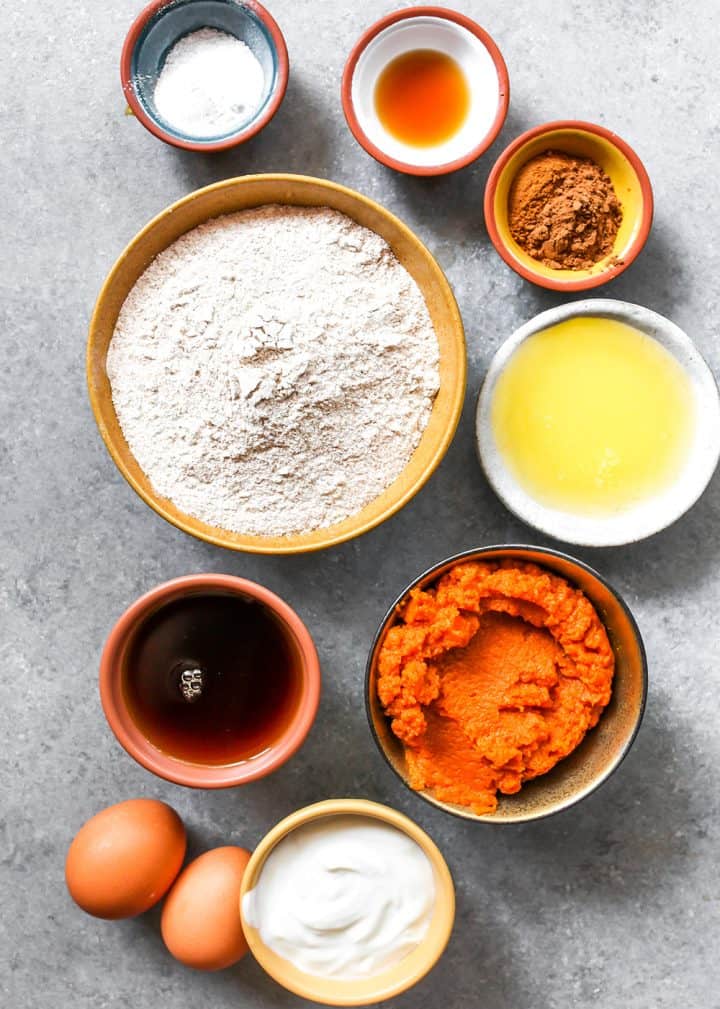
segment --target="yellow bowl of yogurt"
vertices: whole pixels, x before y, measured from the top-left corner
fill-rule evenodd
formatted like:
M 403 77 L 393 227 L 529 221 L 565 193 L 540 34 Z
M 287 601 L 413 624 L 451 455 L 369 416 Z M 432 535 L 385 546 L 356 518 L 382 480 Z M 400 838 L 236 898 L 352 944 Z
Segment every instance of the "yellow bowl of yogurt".
M 242 883 L 240 909 L 243 927 L 251 952 L 270 977 L 298 996 L 326 1005 L 353 1006 L 374 1004 L 399 995 L 418 983 L 437 963 L 449 940 L 455 917 L 454 883 L 444 858 L 430 837 L 410 819 L 385 805 L 358 799 L 325 800 L 296 811 L 274 827 L 258 845 L 247 867 Z

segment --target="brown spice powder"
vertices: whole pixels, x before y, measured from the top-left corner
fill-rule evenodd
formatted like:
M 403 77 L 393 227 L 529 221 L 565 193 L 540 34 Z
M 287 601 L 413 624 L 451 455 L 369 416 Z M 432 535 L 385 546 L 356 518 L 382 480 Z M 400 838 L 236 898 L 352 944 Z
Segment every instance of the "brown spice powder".
M 591 159 L 548 150 L 527 162 L 519 171 L 510 190 L 509 201 L 509 221 L 512 237 L 529 256 L 552 268 L 578 270 L 590 267 L 611 253 L 622 218 L 622 208 L 609 177 L 599 165 Z

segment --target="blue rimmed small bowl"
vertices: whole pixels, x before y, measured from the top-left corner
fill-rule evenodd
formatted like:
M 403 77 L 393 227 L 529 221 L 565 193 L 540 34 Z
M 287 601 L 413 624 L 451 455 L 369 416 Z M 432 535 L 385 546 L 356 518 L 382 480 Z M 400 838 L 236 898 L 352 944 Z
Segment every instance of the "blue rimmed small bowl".
M 209 152 L 225 150 L 240 144 L 257 134 L 273 117 L 284 97 L 289 75 L 289 62 L 286 44 L 278 24 L 265 8 L 255 0 L 152 0 L 134 21 L 125 40 L 121 57 L 121 78 L 123 90 L 131 112 L 152 134 L 169 144 L 191 151 Z M 182 37 L 202 28 L 213 28 L 235 36 L 245 43 L 260 62 L 265 78 L 263 96 L 259 106 L 244 123 L 230 133 L 212 137 L 197 137 L 184 134 L 175 129 L 161 117 L 154 103 L 155 84 L 170 50 Z

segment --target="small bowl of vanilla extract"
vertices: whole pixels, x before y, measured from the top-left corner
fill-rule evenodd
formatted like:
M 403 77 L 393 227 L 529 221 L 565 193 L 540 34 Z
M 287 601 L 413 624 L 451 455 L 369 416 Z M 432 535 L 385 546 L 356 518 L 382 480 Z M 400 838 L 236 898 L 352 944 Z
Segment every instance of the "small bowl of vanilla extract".
M 129 755 L 154 774 L 178 784 L 201 788 L 220 788 L 241 785 L 267 775 L 285 763 L 302 745 L 314 720 L 319 702 L 321 676 L 317 653 L 308 629 L 290 606 L 265 587 L 238 577 L 212 574 L 181 577 L 158 586 L 134 602 L 115 624 L 104 647 L 100 667 L 100 691 L 103 708 L 112 731 Z
M 358 143 L 382 165 L 407 174 L 429 176 L 447 174 L 470 164 L 492 145 L 505 120 L 509 102 L 509 74 L 500 50 L 486 30 L 465 15 L 445 8 L 413 6 L 391 13 L 373 24 L 359 39 L 347 58 L 342 81 L 342 105 L 348 125 Z

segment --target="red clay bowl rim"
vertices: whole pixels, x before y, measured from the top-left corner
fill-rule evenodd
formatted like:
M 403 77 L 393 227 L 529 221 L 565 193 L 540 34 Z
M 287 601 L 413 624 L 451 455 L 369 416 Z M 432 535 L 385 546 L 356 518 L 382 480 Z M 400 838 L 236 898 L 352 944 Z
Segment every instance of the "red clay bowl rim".
M 245 142 L 262 130 L 273 117 L 282 102 L 287 88 L 289 73 L 289 57 L 284 37 L 275 19 L 257 0 L 241 0 L 240 6 L 246 6 L 263 22 L 271 37 L 276 50 L 278 65 L 278 75 L 274 90 L 262 115 L 246 128 L 219 141 L 203 143 L 185 140 L 165 131 L 157 121 L 148 116 L 136 95 L 131 67 L 133 53 L 139 37 L 149 20 L 164 8 L 171 5 L 172 0 L 152 0 L 134 20 L 125 39 L 121 53 L 120 72 L 123 91 L 132 113 L 149 132 L 170 145 L 190 151 L 203 152 L 216 152 L 226 150 Z
M 314 721 L 319 704 L 321 677 L 318 655 L 310 633 L 298 614 L 280 597 L 260 584 L 235 576 L 215 574 L 201 574 L 181 577 L 162 583 L 141 596 L 124 611 L 111 630 L 101 656 L 99 681 L 101 701 L 108 724 L 121 745 L 131 757 L 148 770 L 167 781 L 191 787 L 214 789 L 241 785 L 261 778 L 275 770 L 293 756 L 303 743 Z M 283 736 L 262 754 L 245 762 L 227 765 L 196 765 L 165 754 L 144 738 L 135 726 L 123 701 L 117 657 L 128 636 L 156 605 L 198 589 L 220 589 L 249 596 L 267 606 L 285 625 L 296 641 L 303 662 L 304 682 L 303 691 L 296 714 Z
M 502 827 L 510 827 L 554 816 L 573 807 L 597 791 L 615 773 L 627 756 L 635 741 L 642 723 L 646 707 L 649 685 L 647 654 L 639 627 L 630 608 L 623 597 L 608 580 L 590 565 L 567 553 L 547 547 L 528 544 L 510 543 L 471 548 L 452 555 L 432 565 L 412 580 L 395 599 L 381 620 L 369 651 L 365 674 L 364 689 L 365 711 L 371 734 L 377 749 L 390 769 L 409 791 L 426 803 L 443 813 L 465 821 Z M 593 577 L 613 595 L 627 619 L 637 644 L 641 660 L 642 682 L 642 693 L 634 726 L 615 759 L 589 787 L 551 809 L 544 810 L 540 813 L 512 820 L 494 820 L 491 816 L 474 814 L 468 809 L 467 813 L 441 805 L 424 792 L 412 789 L 407 780 L 392 763 L 375 729 L 370 696 L 372 668 L 380 641 L 400 605 L 414 588 L 445 568 L 465 561 L 475 560 L 489 554 L 505 553 L 512 551 L 532 551 L 565 561 L 582 569 Z
M 344 68 L 341 89 L 342 106 L 347 123 L 354 137 L 361 147 L 381 164 L 394 170 L 416 176 L 436 176 L 450 173 L 465 167 L 477 159 L 492 145 L 503 125 L 508 111 L 510 90 L 508 70 L 501 52 L 494 40 L 477 22 L 457 11 L 437 6 L 415 6 L 393 12 L 379 19 L 362 34 L 351 50 Z M 463 156 L 450 162 L 434 166 L 420 166 L 398 160 L 386 154 L 369 139 L 361 127 L 356 115 L 352 98 L 352 83 L 358 60 L 371 41 L 386 28 L 400 21 L 421 16 L 439 18 L 450 21 L 463 27 L 480 40 L 490 54 L 497 72 L 499 100 L 497 112 L 490 129 L 476 146 Z
M 630 145 L 615 133 L 603 126 L 580 120 L 558 120 L 539 125 L 526 131 L 519 136 L 500 154 L 491 171 L 487 181 L 484 196 L 484 214 L 486 226 L 493 245 L 500 256 L 515 272 L 526 280 L 547 289 L 559 291 L 582 291 L 592 289 L 610 281 L 622 273 L 636 259 L 646 242 L 652 225 L 654 206 L 653 192 L 648 174 L 640 158 Z M 639 229 L 622 261 L 611 265 L 599 273 L 573 279 L 556 279 L 542 275 L 518 262 L 511 254 L 499 234 L 494 211 L 494 199 L 500 177 L 512 156 L 527 143 L 539 136 L 562 129 L 582 131 L 602 137 L 618 149 L 630 163 L 638 178 L 642 197 L 642 215 Z

